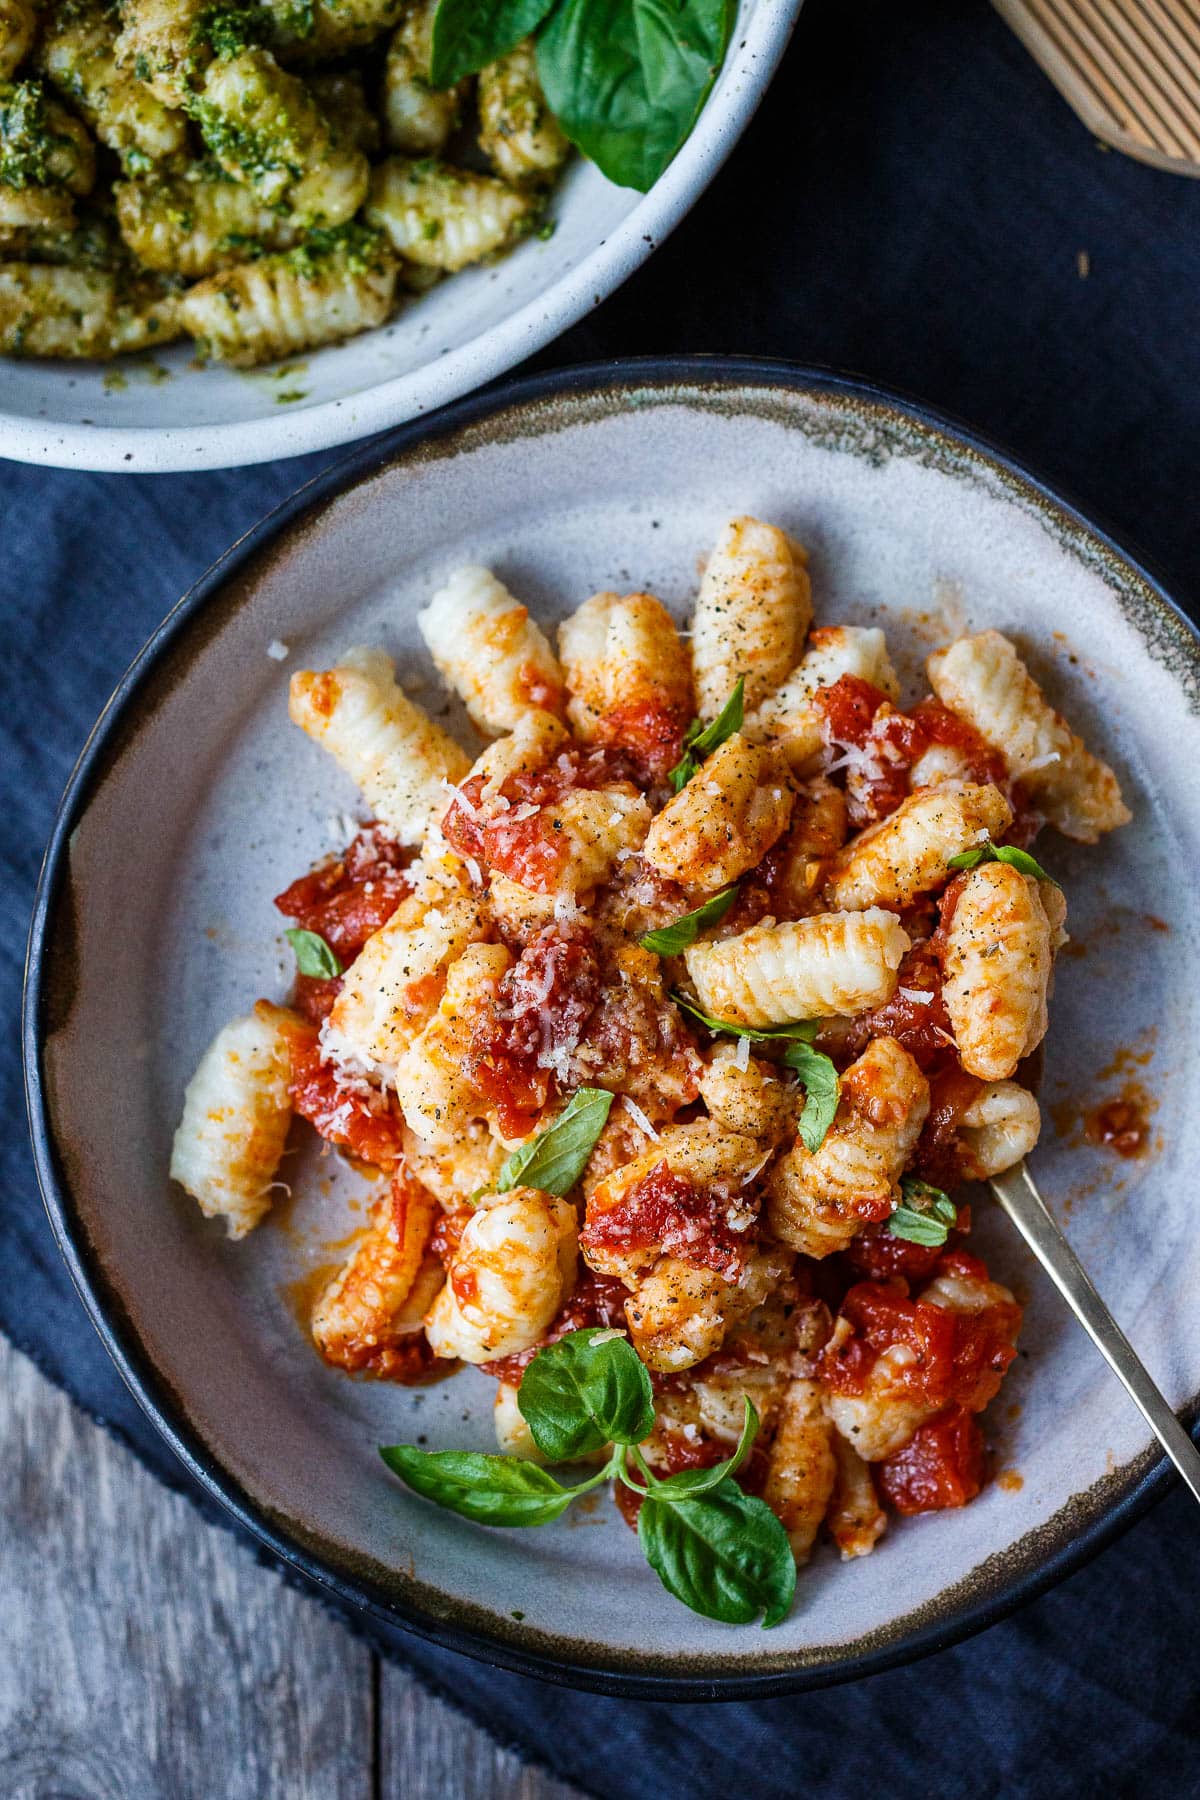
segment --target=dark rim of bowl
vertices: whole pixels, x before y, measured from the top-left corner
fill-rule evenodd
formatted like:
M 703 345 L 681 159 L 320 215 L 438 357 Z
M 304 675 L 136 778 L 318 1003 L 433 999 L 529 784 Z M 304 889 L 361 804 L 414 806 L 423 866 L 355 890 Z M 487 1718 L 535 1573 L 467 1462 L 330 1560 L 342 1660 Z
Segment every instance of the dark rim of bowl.
M 371 441 L 318 474 L 244 535 L 193 585 L 161 623 L 120 681 L 78 758 L 60 804 L 39 879 L 27 950 L 22 1031 L 27 1107 L 38 1179 L 53 1233 L 81 1299 L 106 1348 L 137 1401 L 201 1487 L 277 1557 L 347 1605 L 441 1645 L 526 1675 L 619 1697 L 664 1701 L 760 1699 L 828 1686 L 885 1671 L 946 1648 L 1000 1620 L 1076 1570 L 1128 1528 L 1168 1491 L 1174 1476 L 1167 1458 L 1136 1457 L 1119 1472 L 1129 1485 L 1077 1530 L 1069 1509 L 1032 1536 L 1055 1535 L 1049 1551 L 1023 1570 L 886 1644 L 835 1654 L 822 1663 L 721 1675 L 672 1672 L 672 1658 L 664 1656 L 662 1672 L 563 1658 L 453 1623 L 383 1595 L 363 1578 L 344 1573 L 288 1535 L 228 1474 L 193 1428 L 150 1359 L 94 1254 L 64 1176 L 53 1135 L 42 1065 L 47 999 L 44 966 L 72 835 L 86 808 L 111 746 L 146 679 L 225 583 L 303 515 L 428 442 L 533 402 L 619 390 L 775 388 L 880 406 L 999 470 L 1042 510 L 1097 545 L 1151 592 L 1186 632 L 1200 660 L 1200 632 L 1143 561 L 1007 452 L 933 408 L 848 374 L 775 360 L 729 356 L 631 358 L 514 378 Z

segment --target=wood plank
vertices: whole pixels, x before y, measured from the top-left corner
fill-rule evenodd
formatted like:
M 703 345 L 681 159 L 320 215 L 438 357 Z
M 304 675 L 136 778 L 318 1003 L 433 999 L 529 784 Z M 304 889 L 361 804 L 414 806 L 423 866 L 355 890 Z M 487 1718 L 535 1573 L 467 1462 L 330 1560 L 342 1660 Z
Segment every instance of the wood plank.
M 394 1665 L 386 1665 L 315 1602 L 290 1588 L 231 1535 L 204 1522 L 185 1499 L 164 1488 L 0 1337 L 0 1797 L 10 1800 L 349 1800 L 575 1800 L 575 1791 L 524 1765 Z
M 0 1339 L 0 1620 L 0 1794 L 7 1800 L 166 1800 L 372 1800 L 372 1653 L 307 1597 L 290 1589 L 229 1534 L 205 1523 L 183 1497 L 165 1491 L 130 1454 L 84 1416 L 26 1360 Z
M 452 1708 L 432 1698 L 403 1669 L 384 1663 L 380 1678 L 379 1793 L 383 1800 L 578 1800 L 578 1791 L 500 1749 L 485 1734 L 461 1719 Z

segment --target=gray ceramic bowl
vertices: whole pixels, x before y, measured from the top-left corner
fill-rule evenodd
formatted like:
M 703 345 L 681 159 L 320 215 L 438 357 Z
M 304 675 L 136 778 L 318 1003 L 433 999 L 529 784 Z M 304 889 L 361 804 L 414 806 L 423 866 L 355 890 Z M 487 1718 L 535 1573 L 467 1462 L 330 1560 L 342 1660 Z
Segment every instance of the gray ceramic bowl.
M 1021 1356 L 989 1421 L 1002 1478 L 967 1510 L 899 1524 L 872 1557 L 844 1566 L 823 1550 L 802 1578 L 793 1617 L 775 1631 L 721 1627 L 688 1614 L 661 1590 L 608 1502 L 554 1529 L 490 1533 L 419 1502 L 387 1476 L 374 1446 L 422 1434 L 431 1446 L 490 1446 L 490 1381 L 472 1370 L 423 1392 L 355 1382 L 322 1367 L 298 1323 L 296 1301 L 361 1217 L 363 1183 L 334 1159 L 300 1152 L 287 1214 L 235 1247 L 166 1182 L 167 1151 L 185 1080 L 215 1026 L 260 994 L 283 994 L 288 967 L 270 897 L 334 842 L 353 792 L 286 720 L 286 673 L 365 639 L 395 651 L 408 685 L 441 704 L 412 617 L 444 570 L 467 559 L 487 561 L 548 620 L 600 588 L 646 586 L 683 609 L 701 556 L 726 515 L 748 509 L 789 526 L 811 547 L 819 616 L 883 621 L 910 680 L 928 647 L 960 628 L 993 624 L 1018 636 L 1049 686 L 1119 770 L 1136 822 L 1096 852 L 1052 840 L 1043 853 L 1070 890 L 1075 951 L 1062 961 L 1048 1053 L 1048 1129 L 1035 1170 L 1103 1291 L 1174 1404 L 1200 1393 L 1200 1247 L 1192 1217 L 1200 1144 L 1200 1066 L 1181 1050 L 1200 1032 L 1197 895 L 1180 873 L 1200 866 L 1200 646 L 1187 623 L 1144 570 L 1035 481 L 958 430 L 862 385 L 779 366 L 722 361 L 655 364 L 542 378 L 458 407 L 325 475 L 233 549 L 165 621 L 103 715 L 67 791 L 48 856 L 33 928 L 25 1031 L 30 1103 L 41 1178 L 53 1227 L 94 1321 L 141 1402 L 197 1477 L 274 1550 L 345 1598 L 465 1651 L 603 1691 L 696 1697 L 766 1695 L 882 1668 L 971 1631 L 1066 1572 L 1164 1485 L 1142 1423 L 986 1200 L 977 1237 L 997 1272 L 1029 1301 Z M 1136 1075 L 1155 1098 L 1153 1155 L 1128 1164 L 1081 1141 L 1077 1112 Z

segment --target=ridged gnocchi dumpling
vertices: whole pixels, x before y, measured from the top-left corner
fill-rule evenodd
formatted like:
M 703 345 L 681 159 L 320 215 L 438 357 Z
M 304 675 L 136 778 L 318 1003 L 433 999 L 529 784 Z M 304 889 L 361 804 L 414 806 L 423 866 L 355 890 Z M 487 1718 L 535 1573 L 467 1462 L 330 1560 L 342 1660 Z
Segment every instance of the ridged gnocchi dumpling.
M 547 182 L 558 172 L 569 152 L 569 142 L 547 107 L 538 74 L 532 39 L 527 39 L 481 71 L 476 85 L 480 125 L 479 144 L 498 176 L 513 184 Z
M 827 1510 L 838 1472 L 833 1448 L 835 1434 L 825 1410 L 822 1386 L 817 1380 L 801 1377 L 792 1380 L 781 1406 L 773 1441 L 769 1449 L 763 1498 L 784 1524 L 798 1567 L 806 1563 Z
M 674 1256 L 663 1256 L 638 1280 L 625 1309 L 630 1338 L 642 1359 L 651 1370 L 668 1375 L 690 1369 L 719 1350 L 730 1330 L 761 1304 L 790 1269 L 790 1253 L 772 1245 L 751 1254 L 737 1280 L 730 1280 L 713 1270 Z
M 852 675 L 869 682 L 895 701 L 899 698 L 899 682 L 889 658 L 884 632 L 876 627 L 831 626 L 812 630 L 803 658 L 781 683 L 763 697 L 759 705 L 747 718 L 744 729 L 753 739 L 778 741 L 792 768 L 803 771 L 822 748 L 822 720 L 813 698 L 821 688 L 835 684 L 842 676 Z
M 969 1156 L 969 1173 L 973 1179 L 984 1180 L 1004 1172 L 1030 1153 L 1038 1141 L 1041 1123 L 1038 1101 L 1030 1091 L 1011 1080 L 988 1082 L 959 1117 L 957 1133 Z
M 945 706 L 967 720 L 1005 758 L 1011 777 L 1020 781 L 1047 820 L 1068 836 L 1090 844 L 1131 818 L 1113 771 L 1090 751 L 1060 714 L 1051 707 L 1009 641 L 995 630 L 960 639 L 930 657 L 926 664 L 931 687 Z
M 915 792 L 885 819 L 861 832 L 844 849 L 832 867 L 830 889 L 833 902 L 840 909 L 855 910 L 873 906 L 905 906 L 920 895 L 942 885 L 952 873 L 950 859 L 991 839 L 999 840 L 1012 821 L 1012 809 L 1004 795 L 993 785 L 948 781 L 939 786 Z
M 365 215 L 368 223 L 382 231 L 398 254 L 419 267 L 441 272 L 455 272 L 511 246 L 530 229 L 537 214 L 538 199 L 493 177 L 430 159 L 411 160 L 395 156 L 375 166 Z
M 836 1474 L 825 1522 L 826 1528 L 843 1560 L 850 1560 L 871 1552 L 887 1528 L 887 1516 L 879 1502 L 870 1466 L 847 1439 L 835 1430 L 832 1437 Z
M 435 89 L 430 82 L 433 20 L 438 0 L 416 0 L 408 5 L 391 38 L 385 63 L 382 96 L 387 142 L 391 149 L 415 156 L 439 154 L 457 122 L 463 96 L 461 85 L 445 90 Z
M 741 1046 L 721 1042 L 713 1047 L 699 1080 L 701 1096 L 711 1117 L 729 1133 L 771 1143 L 779 1141 L 794 1123 L 796 1107 L 794 1090 L 778 1066 L 741 1052 Z
M 403 1373 L 405 1349 L 422 1329 L 423 1318 L 445 1279 L 441 1264 L 426 1251 L 438 1210 L 435 1199 L 401 1167 L 394 1175 L 388 1192 L 373 1203 L 368 1230 L 318 1300 L 310 1322 L 314 1340 L 326 1362 L 353 1372 L 366 1372 L 386 1378 L 396 1364 Z
M 635 752 L 648 774 L 660 779 L 680 757 L 683 737 L 694 711 L 690 658 L 671 615 L 658 599 L 646 593 L 622 595 L 604 591 L 591 597 L 559 626 L 559 650 L 569 694 L 568 717 L 574 733 L 585 742 L 609 744 Z
M 568 1202 L 529 1188 L 515 1188 L 509 1193 L 482 1201 L 468 1222 L 449 1266 L 447 1282 L 426 1318 L 426 1337 L 436 1355 L 476 1364 L 517 1353 L 537 1343 L 569 1295 L 574 1282 L 577 1250 L 576 1212 Z
M 293 1017 L 282 1009 L 260 1005 L 251 1013 L 226 1025 L 211 1042 L 186 1089 L 182 1115 L 173 1143 L 169 1174 L 195 1199 L 206 1217 L 224 1217 L 231 1237 L 240 1238 L 254 1228 L 270 1207 L 272 1190 L 288 1133 L 293 1110 L 290 1092 L 291 1062 L 288 1029 Z
M 152 269 L 190 279 L 202 277 L 256 258 L 263 251 L 285 250 L 295 244 L 302 230 L 296 221 L 261 199 L 253 188 L 230 180 L 215 164 L 207 161 L 194 161 L 178 171 L 160 169 L 117 184 L 115 191 L 116 209 L 122 238 L 139 261 Z M 249 340 L 243 328 L 237 340 L 244 346 Z M 247 292 L 253 309 L 255 287 Z M 240 311 L 241 289 L 230 289 L 238 298 Z
M 299 671 L 291 679 L 289 709 L 291 719 L 334 756 L 340 767 L 356 782 L 374 816 L 389 827 L 403 844 L 419 844 L 435 811 L 445 809 L 446 787 L 464 778 L 469 766 L 465 751 L 398 688 L 391 659 L 379 649 L 362 648 L 348 652 L 337 666 L 325 672 Z
M 37 53 L 37 65 L 79 112 L 101 142 L 121 156 L 125 167 L 133 171 L 185 151 L 186 127 L 183 116 L 163 105 L 144 82 L 118 64 L 116 52 L 117 27 L 111 11 L 98 0 L 71 0 L 70 7 L 45 6 Z
M 480 902 L 468 895 L 426 883 L 418 893 L 405 897 L 389 921 L 371 937 L 346 974 L 324 1030 L 328 1052 L 349 1069 L 389 1079 L 410 1042 L 439 1004 L 449 967 L 460 958 L 470 944 L 484 938 L 489 925 Z
M 398 1059 L 390 1080 L 409 1126 L 431 1146 L 450 1146 L 472 1119 L 480 1116 L 484 1107 L 467 1078 L 466 1067 L 474 1025 L 495 1000 L 501 979 L 512 965 L 512 957 L 504 945 L 479 943 L 468 946 L 450 967 L 439 1006 Z
M 6 82 L 11 78 L 31 48 L 35 35 L 37 20 L 32 0 L 0 0 L 0 82 Z
M 772 1169 L 767 1184 L 769 1229 L 782 1243 L 818 1259 L 845 1248 L 869 1220 L 887 1216 L 899 1195 L 899 1179 L 914 1150 L 930 1108 L 929 1085 L 914 1059 L 894 1038 L 876 1038 L 842 1076 L 837 1111 L 820 1147 L 811 1152 L 799 1138 Z
M 167 108 L 181 108 L 186 104 L 194 79 L 211 51 L 204 42 L 201 23 L 204 12 L 211 10 L 210 0 L 122 0 L 121 29 L 115 47 L 118 63 L 126 72 L 145 82 L 152 94 Z
M 799 659 L 813 614 L 806 551 L 779 528 L 745 515 L 729 522 L 718 538 L 704 572 L 693 618 L 692 659 L 699 715 L 704 720 L 716 717 L 739 679 L 744 679 L 745 710 L 752 711 L 782 682 Z
M 1045 1034 L 1048 1022 L 1047 1002 L 1052 966 L 1051 930 L 1036 881 L 1010 865 L 997 861 L 980 865 L 965 876 L 954 903 L 943 955 L 943 998 L 965 1070 L 986 1081 L 999 1081 L 1011 1076 L 1022 1058 L 1031 1054 Z
M 531 708 L 559 714 L 564 706 L 563 675 L 548 640 L 527 610 L 489 570 L 472 564 L 456 570 L 417 617 L 422 636 L 443 678 L 463 700 L 474 724 L 486 735 L 496 736 L 512 730 Z
M 134 279 L 102 268 L 81 268 L 17 261 L 0 263 L 0 354 L 105 360 L 127 351 L 164 346 L 181 334 L 178 296 L 151 276 Z
M 900 963 L 911 941 L 893 912 L 873 907 L 857 912 L 822 913 L 791 922 L 757 926 L 718 942 L 698 943 L 685 953 L 687 968 L 705 1012 L 722 1020 L 759 1028 L 809 1019 L 855 1014 L 888 1000 L 896 987 Z
M 712 893 L 728 885 L 755 866 L 787 829 L 794 798 L 783 760 L 772 747 L 755 745 L 736 732 L 709 757 L 695 776 L 654 818 L 645 842 L 644 857 L 658 872 L 688 888 Z

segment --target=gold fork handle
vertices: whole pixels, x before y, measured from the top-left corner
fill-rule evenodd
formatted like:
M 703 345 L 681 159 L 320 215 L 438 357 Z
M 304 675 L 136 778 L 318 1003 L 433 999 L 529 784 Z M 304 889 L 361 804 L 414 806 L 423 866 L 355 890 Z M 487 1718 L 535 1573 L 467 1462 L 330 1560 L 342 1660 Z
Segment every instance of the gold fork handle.
M 990 1183 L 993 1193 L 1126 1390 L 1194 1496 L 1200 1502 L 1200 1453 L 1109 1311 L 1046 1206 L 1023 1161 Z

